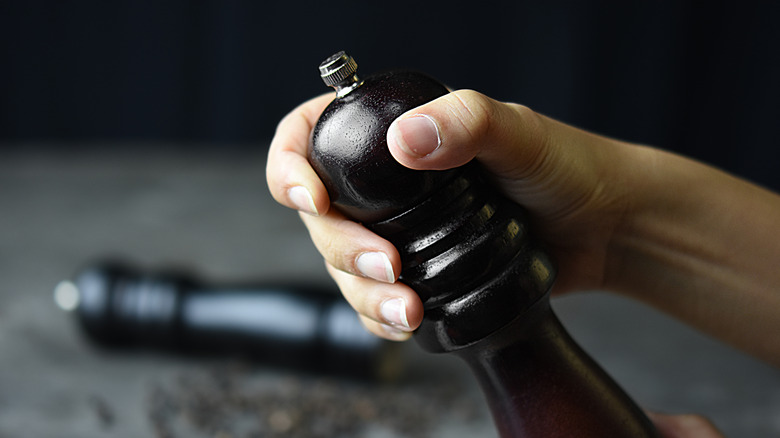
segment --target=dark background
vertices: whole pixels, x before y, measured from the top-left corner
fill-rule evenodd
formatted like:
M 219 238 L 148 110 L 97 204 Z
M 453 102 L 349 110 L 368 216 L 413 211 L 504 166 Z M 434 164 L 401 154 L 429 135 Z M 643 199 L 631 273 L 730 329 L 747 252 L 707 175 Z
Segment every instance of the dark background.
M 99 143 L 116 147 L 170 144 L 215 148 L 266 147 L 278 120 L 301 101 L 325 91 L 315 69 L 322 59 L 343 48 L 356 57 L 363 73 L 400 66 L 426 71 L 454 88 L 474 88 L 498 99 L 518 102 L 566 122 L 618 138 L 655 145 L 690 155 L 775 189 L 779 188 L 776 127 L 780 109 L 780 43 L 780 2 L 612 2 L 608 1 L 422 2 L 276 2 L 246 1 L 4 1 L 0 3 L 0 142 L 17 146 L 43 142 L 69 146 Z

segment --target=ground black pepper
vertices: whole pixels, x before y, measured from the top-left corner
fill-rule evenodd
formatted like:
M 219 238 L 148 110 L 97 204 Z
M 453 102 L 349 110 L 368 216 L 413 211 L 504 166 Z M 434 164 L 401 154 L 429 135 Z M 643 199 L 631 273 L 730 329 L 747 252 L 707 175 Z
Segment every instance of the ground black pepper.
M 426 437 L 445 414 L 466 423 L 483 420 L 484 413 L 480 408 L 481 400 L 472 399 L 456 384 L 409 382 L 381 384 L 323 377 L 278 373 L 278 378 L 269 378 L 268 372 L 241 366 L 218 366 L 200 371 L 181 374 L 170 381 L 152 384 L 147 395 L 148 419 L 157 438 L 197 437 L 250 438 L 300 437 L 314 438 L 383 436 Z

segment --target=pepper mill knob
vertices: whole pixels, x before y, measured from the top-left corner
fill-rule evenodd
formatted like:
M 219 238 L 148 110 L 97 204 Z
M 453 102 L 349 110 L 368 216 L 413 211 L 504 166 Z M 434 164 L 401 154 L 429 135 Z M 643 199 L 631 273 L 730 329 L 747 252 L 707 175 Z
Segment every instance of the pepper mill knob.
M 343 51 L 339 51 L 322 62 L 319 67 L 320 75 L 323 81 L 327 86 L 335 88 L 339 97 L 341 97 L 360 85 L 361 82 L 356 74 L 358 66 L 354 59 Z

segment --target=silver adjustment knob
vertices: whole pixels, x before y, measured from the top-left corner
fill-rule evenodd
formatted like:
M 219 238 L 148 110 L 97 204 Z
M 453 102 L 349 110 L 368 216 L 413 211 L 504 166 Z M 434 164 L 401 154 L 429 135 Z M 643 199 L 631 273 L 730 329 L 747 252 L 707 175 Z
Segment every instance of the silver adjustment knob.
M 324 60 L 319 66 L 320 76 L 325 84 L 336 89 L 338 97 L 342 97 L 362 84 L 357 75 L 357 63 L 351 56 L 347 55 L 344 51 L 340 51 Z

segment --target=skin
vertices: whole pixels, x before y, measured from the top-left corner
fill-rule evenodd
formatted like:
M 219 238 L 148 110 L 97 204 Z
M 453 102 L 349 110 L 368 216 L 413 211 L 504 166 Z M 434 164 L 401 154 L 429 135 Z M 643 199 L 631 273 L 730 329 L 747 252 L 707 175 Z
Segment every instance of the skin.
M 471 90 L 458 90 L 409 112 L 396 119 L 388 132 L 388 148 L 398 162 L 413 169 L 449 169 L 477 159 L 491 175 L 498 190 L 530 211 L 536 232 L 544 240 L 560 267 L 553 294 L 561 294 L 581 290 L 605 290 L 640 300 L 774 365 L 780 365 L 780 337 L 764 335 L 780 332 L 780 268 L 780 241 L 774 231 L 780 229 L 780 196 L 704 164 L 659 149 L 623 142 L 586 132 L 540 115 L 521 105 L 498 102 Z M 266 173 L 270 192 L 279 203 L 299 210 L 314 243 L 325 259 L 328 271 L 370 331 L 387 339 L 406 340 L 422 320 L 423 310 L 418 296 L 408 287 L 397 281 L 401 266 L 399 254 L 390 243 L 330 208 L 325 188 L 306 160 L 308 135 L 322 110 L 333 98 L 332 94 L 310 100 L 289 113 L 279 124 L 270 148 Z M 713 437 L 722 436 L 702 417 L 652 415 L 665 437 Z M 391 270 L 371 269 L 358 262 L 361 254 L 384 254 Z M 407 120 L 420 120 L 419 115 L 432 122 L 434 135 L 420 135 Z M 404 325 L 388 317 L 386 302 L 403 303 Z

